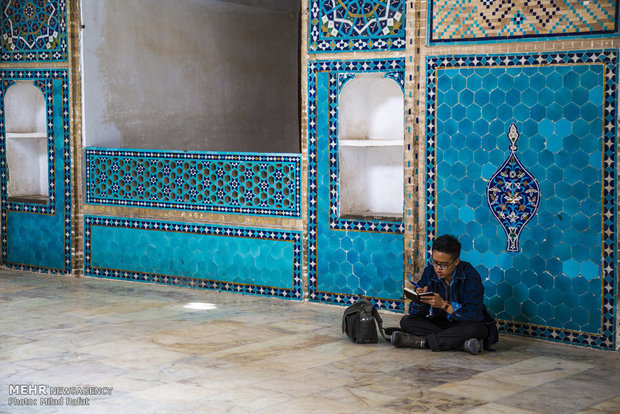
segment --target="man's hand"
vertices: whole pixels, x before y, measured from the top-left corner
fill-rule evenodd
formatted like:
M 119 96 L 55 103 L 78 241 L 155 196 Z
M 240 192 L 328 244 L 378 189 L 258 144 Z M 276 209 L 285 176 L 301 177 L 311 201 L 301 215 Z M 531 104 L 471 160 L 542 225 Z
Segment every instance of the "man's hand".
M 441 297 L 438 293 L 433 293 L 432 297 L 431 295 L 428 296 L 420 297 L 420 300 L 430 305 L 435 308 L 444 308 L 448 302 Z

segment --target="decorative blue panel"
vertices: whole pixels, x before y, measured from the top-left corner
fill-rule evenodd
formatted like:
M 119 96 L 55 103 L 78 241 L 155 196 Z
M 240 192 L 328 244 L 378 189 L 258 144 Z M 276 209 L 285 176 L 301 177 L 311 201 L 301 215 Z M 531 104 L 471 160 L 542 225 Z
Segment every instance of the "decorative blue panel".
M 47 124 L 49 171 L 48 201 L 44 204 L 9 201 L 7 195 L 6 134 L 4 122 L 0 122 L 1 143 L 0 148 L 0 173 L 2 177 L 2 263 L 10 268 L 50 273 L 71 273 L 71 166 L 68 70 L 0 70 L 1 82 L 0 110 L 4 114 L 4 97 L 7 89 L 17 81 L 31 80 L 43 93 L 47 106 Z
M 301 218 L 300 197 L 300 155 L 166 151 L 148 151 L 89 148 L 86 152 L 86 203 L 158 208 L 289 217 Z
M 2 3 L 2 35 L 1 39 L 2 47 L 2 61 L 7 62 L 42 61 L 68 61 L 67 34 L 67 17 L 66 0 L 7 0 Z
M 269 229 L 233 227 L 205 224 L 139 220 L 125 218 L 85 216 L 84 254 L 85 274 L 92 276 L 234 292 L 238 293 L 296 299 L 302 299 L 301 278 L 301 253 L 302 239 L 301 232 Z
M 338 91 L 350 73 L 369 72 L 381 72 L 390 73 L 400 79 L 394 72 L 404 73 L 404 59 L 388 59 L 384 60 L 350 61 L 318 61 L 309 63 L 308 94 L 308 116 L 309 132 L 308 165 L 308 273 L 310 300 L 335 304 L 351 304 L 361 295 L 369 296 L 380 309 L 403 310 L 402 294 L 403 272 L 403 239 L 404 225 L 402 221 L 395 222 L 367 220 L 344 220 L 337 215 L 338 199 L 337 181 L 332 179 L 338 175 L 337 106 Z
M 518 148 L 516 144 L 519 137 L 516 125 L 513 123 L 508 134 L 510 154 L 506 161 L 494 174 L 488 182 L 486 193 L 488 203 L 492 213 L 503 228 L 507 237 L 507 252 L 519 252 L 519 237 L 524 227 L 534 216 L 538 209 L 540 201 L 540 189 L 537 181 L 520 162 L 516 153 Z
M 456 1 L 452 0 L 429 0 L 428 27 L 428 39 L 430 44 L 466 42 L 512 41 L 554 38 L 572 36 L 610 36 L 618 34 L 618 10 L 619 4 L 617 0 L 545 1 L 516 0 L 506 1 L 480 0 Z
M 459 237 L 463 245 L 463 259 L 474 264 L 484 279 L 487 305 L 500 321 L 502 331 L 563 342 L 610 349 L 615 349 L 616 270 L 617 262 L 616 162 L 618 50 L 600 50 L 534 54 L 427 57 L 426 190 L 427 256 L 433 239 L 440 234 L 451 233 Z M 538 183 L 540 195 L 538 210 L 519 234 L 520 251 L 507 251 L 505 230 L 496 221 L 487 202 L 487 184 L 498 197 L 506 200 L 514 195 L 505 187 L 498 187 L 495 173 L 506 159 L 506 133 L 513 122 L 521 135 L 518 148 L 510 148 L 509 161 L 517 152 L 521 164 L 510 169 L 514 172 L 525 166 Z M 524 209 L 533 208 L 536 202 L 532 200 Z M 529 189 L 536 189 L 530 178 Z
M 309 49 L 310 53 L 327 52 L 356 51 L 387 50 L 401 50 L 405 48 L 405 0 L 393 0 L 388 2 L 377 0 L 310 0 Z

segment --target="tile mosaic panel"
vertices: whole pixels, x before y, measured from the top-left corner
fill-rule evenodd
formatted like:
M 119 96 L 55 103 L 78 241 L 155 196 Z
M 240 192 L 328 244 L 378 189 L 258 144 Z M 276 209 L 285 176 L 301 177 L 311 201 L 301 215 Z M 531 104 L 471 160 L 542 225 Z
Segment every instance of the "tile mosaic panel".
M 88 148 L 85 153 L 86 165 L 86 203 L 99 204 L 231 213 L 236 214 L 292 217 L 301 218 L 300 197 L 300 179 L 301 155 L 202 152 L 122 150 L 118 149 Z
M 617 215 L 616 206 L 617 192 L 617 62 L 618 50 L 599 50 L 536 54 L 427 57 L 426 204 L 427 250 L 436 234 L 453 233 L 463 242 L 463 259 L 476 265 L 484 281 L 489 309 L 500 321 L 502 331 L 574 344 L 610 349 L 615 349 Z M 487 199 L 486 187 L 506 159 L 506 134 L 513 122 L 519 131 L 518 152 L 519 160 L 537 182 L 540 190 L 539 206 L 520 236 L 520 250 L 507 249 L 503 226 L 496 221 Z M 498 194 L 506 199 L 512 195 L 501 189 Z
M 405 46 L 405 0 L 393 0 L 388 2 L 376 0 L 310 0 L 309 7 L 310 11 L 309 28 L 309 49 L 311 53 L 351 51 L 391 50 L 403 50 Z
M 429 4 L 428 40 L 430 44 L 481 41 L 549 39 L 568 36 L 605 35 L 609 36 L 618 34 L 618 10 L 619 4 L 617 0 L 586 0 L 570 1 L 510 0 L 506 1 L 488 0 L 455 1 L 451 0 L 431 0 Z
M 86 216 L 84 242 L 85 274 L 90 276 L 148 282 L 195 288 L 200 288 L 300 300 L 303 296 L 301 283 L 302 239 L 301 232 L 267 229 L 133 219 L 114 217 Z
M 2 3 L 2 35 L 1 39 L 2 47 L 1 51 L 2 61 L 7 62 L 46 61 L 68 61 L 67 34 L 67 13 L 66 0 L 7 0 Z
M 404 59 L 348 61 L 317 61 L 309 63 L 308 94 L 308 122 L 309 126 L 308 169 L 308 263 L 309 297 L 311 301 L 339 304 L 351 304 L 361 295 L 369 296 L 380 309 L 402 310 L 403 256 L 403 222 L 385 222 L 369 220 L 356 222 L 335 218 L 330 214 L 337 201 L 333 177 L 337 175 L 337 105 L 338 85 L 341 74 L 361 72 L 404 72 Z
M 48 199 L 46 204 L 8 201 L 7 194 L 6 133 L 4 119 L 0 124 L 0 169 L 2 188 L 2 263 L 6 266 L 22 270 L 65 274 L 71 272 L 71 169 L 68 70 L 29 70 L 0 70 L 1 84 L 0 113 L 4 114 L 4 96 L 8 88 L 17 81 L 30 80 L 43 92 L 47 105 L 47 124 L 49 171 Z

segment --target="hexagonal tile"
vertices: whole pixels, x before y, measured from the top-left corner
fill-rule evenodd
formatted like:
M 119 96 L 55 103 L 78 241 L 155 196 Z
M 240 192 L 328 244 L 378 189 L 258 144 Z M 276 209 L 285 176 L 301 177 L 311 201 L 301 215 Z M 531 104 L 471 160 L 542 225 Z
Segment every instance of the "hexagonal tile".
M 580 272 L 583 277 L 588 280 L 596 279 L 601 276 L 601 270 L 599 265 L 595 263 L 590 260 L 581 263 Z
M 578 262 L 571 258 L 571 259 L 564 261 L 562 265 L 562 272 L 567 276 L 570 278 L 575 278 L 579 276 L 580 272 L 580 265 Z
M 557 306 L 561 304 L 563 300 L 562 296 L 562 292 L 558 289 L 556 288 L 552 288 L 547 290 L 545 294 L 547 299 L 548 303 L 553 306 Z

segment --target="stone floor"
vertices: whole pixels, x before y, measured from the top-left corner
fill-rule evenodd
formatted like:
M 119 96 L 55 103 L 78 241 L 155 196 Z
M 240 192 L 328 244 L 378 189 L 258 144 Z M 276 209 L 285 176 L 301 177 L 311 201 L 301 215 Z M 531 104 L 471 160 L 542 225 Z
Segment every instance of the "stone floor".
M 15 413 L 329 413 L 406 413 L 429 412 L 473 413 L 620 413 L 620 352 L 599 351 L 504 335 L 494 351 L 475 356 L 460 352 L 433 353 L 427 350 L 395 349 L 384 341 L 371 345 L 352 344 L 339 332 L 343 308 L 283 300 L 91 278 L 78 279 L 2 270 L 0 274 L 0 412 Z M 383 315 L 388 327 L 397 324 L 400 315 L 388 313 Z M 102 395 L 80 395 L 78 391 L 107 393 Z M 17 405 L 36 401 L 37 407 Z M 64 406 L 48 405 L 60 401 Z

